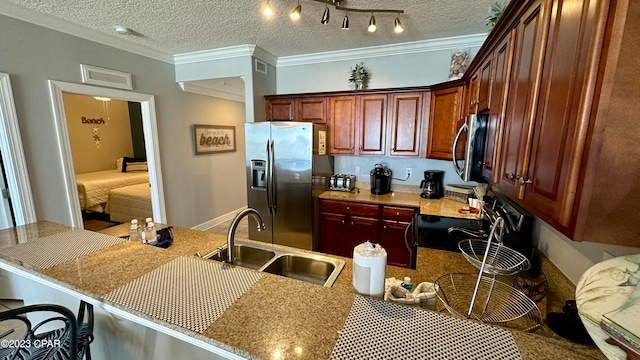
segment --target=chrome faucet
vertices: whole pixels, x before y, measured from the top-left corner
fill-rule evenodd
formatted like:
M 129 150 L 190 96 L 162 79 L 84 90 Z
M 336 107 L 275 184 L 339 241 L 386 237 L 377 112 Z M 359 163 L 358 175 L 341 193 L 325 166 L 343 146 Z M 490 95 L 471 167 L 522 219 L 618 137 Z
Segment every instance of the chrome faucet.
M 265 230 L 265 226 L 259 213 L 256 209 L 252 208 L 248 208 L 238 213 L 232 221 L 227 234 L 227 256 L 226 263 L 233 263 L 236 257 L 235 245 L 234 242 L 235 234 L 237 227 L 239 223 L 244 217 L 251 214 L 258 223 L 257 230 L 260 231 Z

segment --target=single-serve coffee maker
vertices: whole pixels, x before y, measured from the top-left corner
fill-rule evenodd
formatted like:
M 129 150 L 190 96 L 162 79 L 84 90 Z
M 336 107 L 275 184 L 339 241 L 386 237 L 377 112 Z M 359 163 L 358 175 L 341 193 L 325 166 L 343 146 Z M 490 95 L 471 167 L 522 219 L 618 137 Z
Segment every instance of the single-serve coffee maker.
M 438 199 L 444 197 L 444 188 L 443 183 L 444 175 L 444 171 L 434 170 L 428 170 L 424 172 L 424 180 L 422 180 L 420 186 L 422 190 L 420 197 L 430 199 Z

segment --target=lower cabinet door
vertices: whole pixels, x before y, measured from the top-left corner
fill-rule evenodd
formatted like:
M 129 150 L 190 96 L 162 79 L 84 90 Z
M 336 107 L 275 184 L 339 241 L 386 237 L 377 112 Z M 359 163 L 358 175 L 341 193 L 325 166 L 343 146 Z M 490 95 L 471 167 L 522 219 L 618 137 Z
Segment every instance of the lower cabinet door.
M 367 241 L 374 243 L 379 243 L 378 234 L 378 228 L 379 220 L 375 218 L 356 216 L 351 216 L 349 220 L 347 240 L 346 243 L 347 247 L 345 256 L 352 257 L 353 255 L 353 248 L 358 245 Z
M 319 239 L 320 237 L 319 246 L 321 252 L 341 256 L 346 256 L 346 246 L 345 241 L 346 229 L 346 220 L 347 216 L 343 214 L 327 213 L 321 212 L 319 219 Z
M 387 220 L 383 221 L 382 232 L 380 243 L 385 249 L 387 252 L 387 264 L 402 267 L 410 267 L 411 255 L 408 249 L 406 248 L 404 238 L 405 231 L 410 224 L 409 222 L 391 221 Z M 410 232 L 407 236 L 411 236 Z

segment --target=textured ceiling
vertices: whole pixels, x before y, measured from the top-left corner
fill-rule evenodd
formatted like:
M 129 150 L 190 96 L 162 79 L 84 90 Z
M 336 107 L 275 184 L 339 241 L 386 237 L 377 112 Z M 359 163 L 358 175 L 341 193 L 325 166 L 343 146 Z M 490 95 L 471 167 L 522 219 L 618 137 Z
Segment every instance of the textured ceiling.
M 341 23 L 345 13 L 330 6 L 331 14 L 329 24 L 323 26 L 320 21 L 325 5 L 316 1 L 300 0 L 303 16 L 296 22 L 290 21 L 288 14 L 298 3 L 294 0 L 270 0 L 275 13 L 271 18 L 266 18 L 260 11 L 266 0 L 234 1 L 211 0 L 2 0 L 36 11 L 173 55 L 245 44 L 254 44 L 278 57 L 322 52 L 483 33 L 489 32 L 485 18 L 489 15 L 489 6 L 497 0 L 398 0 L 394 1 L 374 0 L 346 0 L 341 5 L 356 8 L 398 9 L 406 12 L 399 16 L 406 30 L 399 35 L 393 32 L 394 14 L 376 14 L 378 29 L 374 34 L 366 31 L 370 13 L 349 13 L 350 30 L 341 30 Z M 113 30 L 117 24 L 135 30 L 135 35 L 119 35 Z

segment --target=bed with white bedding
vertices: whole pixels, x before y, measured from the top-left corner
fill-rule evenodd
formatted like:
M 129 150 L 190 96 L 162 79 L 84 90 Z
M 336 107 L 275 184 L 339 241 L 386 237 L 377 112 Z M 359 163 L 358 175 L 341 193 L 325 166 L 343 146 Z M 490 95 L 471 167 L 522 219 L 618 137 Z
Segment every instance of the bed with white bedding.
M 136 219 L 143 220 L 148 217 L 152 217 L 152 205 L 150 187 L 149 183 L 143 183 L 141 184 L 133 185 L 111 189 L 109 193 L 108 200 L 106 206 L 106 211 L 110 216 L 110 221 L 115 222 L 128 222 L 132 219 Z
M 149 179 L 148 171 L 136 171 L 122 172 L 120 168 L 80 174 L 76 174 L 76 179 L 81 209 L 87 211 L 103 212 L 111 189 L 145 183 L 148 187 Z

